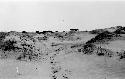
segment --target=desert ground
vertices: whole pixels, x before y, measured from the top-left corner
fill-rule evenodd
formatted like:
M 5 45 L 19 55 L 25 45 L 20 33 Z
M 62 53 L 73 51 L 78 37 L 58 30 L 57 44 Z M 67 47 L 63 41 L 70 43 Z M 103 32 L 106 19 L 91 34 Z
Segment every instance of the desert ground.
M 17 32 L 13 31 L 9 32 L 1 32 L 0 35 L 0 79 L 125 79 L 125 44 L 125 35 L 124 37 L 125 32 L 125 28 L 121 26 L 116 26 L 118 27 L 102 29 L 98 29 L 91 31 L 79 31 L 57 32 L 48 32 L 44 33 L 40 32 L 39 33 L 31 32 Z

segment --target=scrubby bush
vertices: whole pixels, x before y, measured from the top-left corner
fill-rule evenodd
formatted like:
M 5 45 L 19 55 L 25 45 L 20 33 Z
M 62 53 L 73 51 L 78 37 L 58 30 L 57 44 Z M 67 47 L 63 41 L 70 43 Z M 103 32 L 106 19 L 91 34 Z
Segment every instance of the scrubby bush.
M 101 47 L 98 47 L 96 53 L 98 56 L 104 56 L 105 55 L 104 51 L 102 51 Z
M 103 56 L 112 57 L 113 56 L 113 52 L 108 49 L 103 48 L 101 47 L 97 47 L 96 51 L 97 50 L 95 53 L 99 56 Z
M 0 49 L 2 47 L 3 43 L 3 41 L 8 34 L 9 33 L 4 32 L 0 32 Z
M 122 52 L 117 52 L 117 54 L 119 57 L 119 59 L 124 59 L 125 57 L 125 50 L 120 51 Z
M 0 40 L 5 38 L 8 34 L 7 32 L 0 32 Z
M 38 53 L 36 53 L 33 49 L 33 47 L 30 47 L 26 48 L 28 47 L 24 47 L 20 50 L 22 50 L 22 52 L 19 56 L 18 58 L 17 56 L 17 60 L 31 60 L 29 61 L 36 59 L 38 57 Z
M 78 52 L 82 52 L 82 49 L 78 49 L 77 48 Z
M 93 54 L 94 48 L 95 50 L 95 45 L 91 44 L 87 44 L 83 46 L 82 51 L 84 54 Z M 79 51 L 80 51 L 80 50 L 79 49 Z
M 2 43 L 4 44 L 1 44 L 1 49 L 0 50 L 1 54 L 0 52 L 0 58 L 7 58 L 14 57 L 16 53 L 15 52 L 20 49 L 20 48 L 15 45 L 17 42 L 13 40 L 7 40 Z
M 4 51 L 14 51 L 19 48 L 14 45 L 17 43 L 17 42 L 13 40 L 6 40 L 6 42 L 5 40 L 1 46 L 1 49 Z
M 19 56 L 18 58 L 17 56 L 17 60 L 31 60 L 29 61 L 34 60 L 35 60 L 42 54 L 39 48 L 36 47 L 35 44 L 28 43 L 26 42 L 22 42 L 20 45 L 20 50 L 21 48 L 20 52 L 22 52 Z
M 120 27 L 113 33 L 120 34 L 125 34 L 125 27 Z
M 3 52 L 2 51 L 2 56 L 6 56 L 7 58 L 11 53 L 11 55 L 15 55 L 16 59 L 19 60 L 33 60 L 37 59 L 38 55 L 40 55 L 40 53 L 41 53 L 39 48 L 35 46 L 35 43 L 33 38 L 28 35 L 23 34 L 23 36 L 20 36 L 19 39 L 16 40 L 16 39 L 18 36 L 13 37 L 13 36 L 10 35 L 10 38 L 8 35 L 8 39 L 7 37 L 4 41 L 3 39 L 3 44 L 1 45 L 1 49 Z

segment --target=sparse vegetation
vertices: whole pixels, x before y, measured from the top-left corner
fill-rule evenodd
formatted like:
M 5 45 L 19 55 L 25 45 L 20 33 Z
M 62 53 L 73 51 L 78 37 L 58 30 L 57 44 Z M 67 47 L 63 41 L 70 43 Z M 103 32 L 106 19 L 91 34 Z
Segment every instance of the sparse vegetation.
M 73 78 L 72 75 L 79 73 L 80 70 L 80 75 L 82 75 L 83 73 L 83 71 L 89 70 L 91 71 L 87 71 L 87 76 L 91 74 L 88 73 L 94 73 L 94 75 L 98 73 L 97 72 L 101 72 L 102 74 L 103 69 L 101 70 L 96 69 L 98 68 L 105 68 L 107 69 L 113 67 L 110 70 L 116 71 L 112 69 L 115 68 L 120 61 L 119 60 L 116 64 L 117 58 L 117 57 L 124 62 L 125 56 L 125 51 L 117 52 L 117 53 L 112 51 L 112 47 L 113 45 L 118 44 L 116 46 L 116 48 L 119 43 L 119 42 L 115 43 L 117 40 L 120 41 L 120 44 L 118 47 L 119 49 L 121 44 L 123 41 L 123 47 L 121 48 L 124 48 L 124 40 L 122 39 L 122 42 L 121 40 L 117 39 L 114 40 L 114 38 L 117 38 L 122 34 L 121 29 L 123 27 L 117 27 L 117 29 L 120 29 L 114 32 L 110 31 L 110 32 L 103 29 L 97 29 L 92 31 L 80 32 L 79 33 L 75 31 L 65 32 L 58 32 L 54 33 L 50 31 L 48 32 L 43 33 L 38 31 L 36 33 L 32 32 L 24 32 L 26 31 L 19 33 L 14 31 L 6 33 L 3 33 L 0 37 L 2 43 L 0 43 L 0 48 L 3 52 L 0 53 L 1 57 L 0 58 L 6 59 L 14 55 L 15 57 L 14 59 L 21 61 L 22 64 L 23 60 L 26 61 L 25 64 L 28 62 L 31 66 L 31 63 L 35 63 L 31 61 L 37 61 L 41 63 L 37 64 L 35 64 L 35 68 L 30 70 L 34 72 L 34 70 L 37 70 L 39 73 L 39 68 L 40 70 L 44 70 L 45 69 L 40 69 L 43 66 L 39 65 L 40 64 L 44 65 L 42 64 L 45 62 L 49 68 L 47 67 L 48 69 L 52 69 L 47 71 L 50 73 L 49 76 L 50 77 L 54 79 L 61 79 L 59 78 L 68 79 Z M 107 47 L 110 43 L 111 47 L 109 48 Z M 120 62 L 120 65 L 117 66 L 122 66 Z M 119 70 L 119 67 L 116 69 L 117 70 Z M 107 58 L 105 61 L 104 58 Z M 106 62 L 107 60 L 108 62 L 107 64 Z M 110 62 L 112 63 L 109 64 L 109 61 Z M 92 72 L 94 71 L 96 70 L 96 72 Z M 17 65 L 18 64 L 14 65 L 17 66 Z M 116 61 L 115 59 L 116 56 Z M 108 44 L 107 42 L 108 40 Z
M 90 31 L 91 34 L 99 34 L 104 32 L 104 30 L 102 29 L 98 29 Z
M 37 59 L 42 52 L 40 51 L 41 50 L 35 47 L 35 42 L 33 38 L 28 34 L 29 35 L 25 34 L 21 34 L 23 35 L 18 37 L 20 38 L 17 40 L 16 36 L 12 37 L 11 37 L 11 35 L 7 37 L 10 37 L 12 38 L 5 38 L 3 38 L 7 40 L 3 40 L 3 44 L 1 44 L 1 49 L 3 54 L 1 55 L 8 57 L 9 56 L 8 51 L 11 52 L 13 52 L 14 55 L 14 53 L 18 55 L 16 59 L 21 60 L 33 60 Z M 3 58 L 5 58 L 4 56 Z M 4 54 L 6 55 L 3 55 Z
M 93 54 L 94 48 L 95 50 L 95 45 L 91 44 L 87 44 L 83 46 L 82 51 L 84 54 L 88 54 L 89 55 Z M 80 50 L 79 49 L 79 51 L 80 51 Z
M 3 43 L 3 41 L 8 34 L 9 33 L 4 32 L 0 32 L 0 49 L 2 47 Z
M 118 29 L 113 33 L 120 34 L 125 34 L 125 27 L 117 27 Z
M 125 57 L 125 50 L 120 51 L 122 52 L 117 52 L 117 54 L 119 57 L 119 59 L 124 59 Z
M 23 32 L 19 34 L 20 33 L 14 32 L 10 32 L 6 33 L 2 32 L 0 34 L 0 39 L 2 42 L 1 44 L 0 42 L 1 49 L 4 51 L 9 51 L 22 52 L 17 59 L 18 59 L 22 60 L 20 59 L 26 58 L 30 59 L 30 60 L 34 58 L 37 58 L 38 56 L 41 52 L 39 50 L 41 49 L 37 50 L 35 46 L 35 42 L 37 42 L 33 37 L 33 36 L 38 34 L 33 33 L 31 34 L 25 31 L 23 31 Z M 105 49 L 97 47 L 96 46 L 94 43 L 96 43 L 100 44 L 108 41 L 111 41 L 116 37 L 120 35 L 117 35 L 123 33 L 122 29 L 123 31 L 125 28 L 120 26 L 119 26 L 115 32 L 110 32 L 106 30 L 102 29 L 98 29 L 90 31 L 86 31 L 89 32 L 92 34 L 98 34 L 95 37 L 87 41 L 86 43 L 82 44 L 75 44 L 71 46 L 71 49 L 75 48 L 79 48 L 78 51 L 79 52 L 83 52 L 84 54 L 88 54 L 90 55 L 94 53 L 95 53 L 99 56 L 104 56 L 108 55 L 110 57 L 113 55 L 108 53 L 107 54 L 108 49 Z M 79 38 L 82 42 L 80 35 L 78 38 L 76 34 L 75 36 L 76 31 L 62 32 L 54 32 L 56 33 L 49 31 L 51 32 L 47 32 L 49 35 L 43 33 L 43 37 L 37 37 L 38 40 L 43 40 L 44 41 L 49 39 L 49 36 L 53 37 L 60 40 L 67 41 L 76 41 L 75 39 Z M 3 38 L 4 40 L 6 36 L 10 34 L 9 33 L 16 35 L 17 34 L 18 38 L 19 36 L 20 42 L 18 39 L 18 43 L 16 40 L 7 40 L 3 42 Z M 39 33 L 39 31 L 36 32 Z M 42 41 L 38 41 L 40 42 Z M 61 49 L 60 51 L 62 51 Z
M 112 57 L 113 56 L 113 52 L 108 49 L 105 49 L 101 47 L 99 47 L 97 48 L 95 53 L 99 56 L 103 56 Z
M 97 43 L 102 43 L 106 41 L 113 40 L 114 38 L 112 37 L 117 37 L 119 35 L 106 31 L 102 33 L 101 33 L 96 36 L 94 37 L 96 38 L 93 38 L 87 42 L 85 43 L 94 43 L 99 42 Z

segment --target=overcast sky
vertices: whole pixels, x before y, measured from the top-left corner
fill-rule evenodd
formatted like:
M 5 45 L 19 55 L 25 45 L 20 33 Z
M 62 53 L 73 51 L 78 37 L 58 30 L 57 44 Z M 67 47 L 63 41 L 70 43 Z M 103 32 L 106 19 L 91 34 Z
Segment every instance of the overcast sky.
M 97 28 L 101 28 L 110 27 L 114 26 L 121 25 L 125 26 L 125 1 L 48 1 L 50 0 L 44 1 L 38 1 L 40 0 L 34 1 L 28 1 L 30 0 L 24 1 L 10 1 L 4 0 L 6 1 L 0 1 L 0 31 L 23 31 L 21 30 L 29 31 L 33 31 L 40 30 L 38 31 L 48 30 L 57 31 L 55 30 L 61 31 L 65 31 L 73 28 L 77 28 L 80 30 L 91 30 Z

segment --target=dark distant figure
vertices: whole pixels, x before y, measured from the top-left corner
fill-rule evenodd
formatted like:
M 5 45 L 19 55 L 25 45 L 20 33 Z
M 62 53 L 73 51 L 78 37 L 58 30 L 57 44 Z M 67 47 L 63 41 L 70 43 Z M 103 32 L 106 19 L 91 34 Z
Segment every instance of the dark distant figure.
M 79 29 L 70 29 L 70 31 L 79 31 Z
M 38 34 L 40 34 L 40 32 L 38 31 L 35 32 Z
M 22 33 L 28 33 L 26 31 L 22 31 Z

